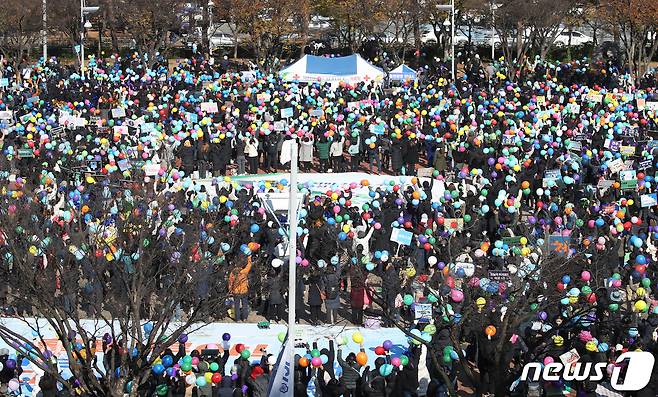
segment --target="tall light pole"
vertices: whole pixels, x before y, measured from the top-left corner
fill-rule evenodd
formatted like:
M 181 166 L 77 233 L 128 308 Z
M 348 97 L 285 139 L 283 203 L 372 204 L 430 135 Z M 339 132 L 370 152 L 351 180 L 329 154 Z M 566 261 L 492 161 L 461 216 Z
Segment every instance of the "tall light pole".
M 491 6 L 492 19 L 491 36 L 491 57 L 493 63 L 495 56 L 495 12 L 496 8 L 494 3 L 492 1 Z
M 85 0 L 80 0 L 80 44 L 81 66 L 80 70 L 82 76 L 84 76 L 85 66 L 85 50 L 84 45 L 85 29 L 91 28 L 92 24 L 88 21 L 85 22 L 85 15 L 97 12 L 100 8 L 96 6 L 94 7 L 89 7 L 85 6 Z
M 43 0 L 42 3 L 42 33 L 41 31 L 42 45 L 44 64 L 47 60 L 47 0 Z
M 210 35 L 214 34 L 214 32 L 212 14 L 213 11 L 212 8 L 214 5 L 214 1 L 210 0 L 208 2 L 208 12 L 209 22 L 208 31 L 210 32 L 206 32 L 206 36 L 208 36 L 208 46 L 209 44 L 208 51 L 209 55 L 212 55 L 212 49 L 213 51 L 211 39 L 213 37 Z
M 455 13 L 454 0 L 451 0 L 451 72 L 453 83 L 456 77 L 455 64 Z
M 455 71 L 455 5 L 454 0 L 451 0 L 451 3 L 447 5 L 437 5 L 437 9 L 440 10 L 449 11 L 451 14 L 451 77 L 454 83 L 456 74 Z

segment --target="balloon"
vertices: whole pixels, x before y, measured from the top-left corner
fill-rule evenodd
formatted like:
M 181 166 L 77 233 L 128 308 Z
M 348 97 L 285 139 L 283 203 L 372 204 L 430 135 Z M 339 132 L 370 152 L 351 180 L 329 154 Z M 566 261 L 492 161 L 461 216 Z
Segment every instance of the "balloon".
M 352 335 L 352 339 L 355 343 L 359 344 L 363 343 L 363 337 L 361 333 L 359 332 L 354 332 Z
M 382 345 L 385 350 L 388 351 L 393 347 L 393 343 L 389 340 L 385 340 Z
M 159 396 L 163 396 L 167 395 L 168 391 L 168 386 L 165 384 L 160 384 L 156 386 L 156 394 Z
M 286 337 L 286 333 L 285 332 L 281 332 L 277 335 L 279 342 L 283 343 Z
M 173 357 L 169 355 L 166 355 L 162 357 L 162 365 L 165 367 L 169 367 L 173 365 Z
M 393 357 L 391 360 L 391 364 L 395 367 L 399 367 L 401 364 L 401 359 L 398 357 Z
M 452 289 L 451 292 L 451 298 L 454 302 L 458 303 L 463 301 L 464 297 L 464 295 L 462 291 L 456 289 Z
M 224 333 L 222 337 L 223 340 L 225 341 L 229 341 L 231 339 L 231 335 L 228 333 Z
M 179 343 L 186 343 L 188 340 L 188 335 L 184 333 L 182 333 L 178 338 Z
M 550 356 L 546 356 L 543 361 L 544 365 L 547 365 L 554 362 L 554 359 Z
M 248 349 L 244 349 L 240 354 L 243 359 L 248 359 L 251 355 L 250 351 Z
M 219 384 L 222 380 L 222 375 L 219 373 L 214 373 L 211 379 L 212 383 L 217 384 Z
M 389 376 L 392 372 L 394 368 L 393 365 L 389 364 L 383 364 L 379 369 L 379 371 L 380 375 L 384 377 Z
M 362 352 L 358 352 L 356 356 L 356 360 L 359 365 L 364 366 L 367 362 L 367 357 L 366 353 Z
M 590 272 L 585 270 L 581 274 L 581 279 L 584 281 L 589 281 L 591 279 L 591 275 Z
M 408 365 L 409 361 L 409 357 L 405 355 L 402 355 L 400 358 L 400 362 L 402 366 L 404 366 Z
M 490 338 L 496 334 L 497 330 L 495 326 L 491 325 L 490 325 L 485 328 L 485 334 Z
M 201 377 L 196 378 L 196 385 L 199 387 L 203 387 L 207 385 L 207 382 L 205 378 L 200 376 Z
M 314 367 L 318 367 L 322 366 L 322 361 L 320 357 L 313 357 L 311 361 L 311 363 Z
M 403 298 L 403 300 L 404 304 L 408 306 L 412 304 L 414 301 L 414 299 L 412 295 L 406 294 Z
M 152 372 L 157 376 L 162 375 L 160 374 L 164 373 L 165 369 L 164 365 L 163 365 L 159 363 L 157 364 L 155 364 L 152 368 Z
M 386 350 L 381 346 L 377 346 L 375 349 L 375 354 L 378 355 L 384 355 L 386 354 Z
M 186 384 L 190 385 L 194 385 L 196 382 L 196 377 L 194 374 L 190 374 L 186 376 L 185 379 Z
M 215 372 L 219 370 L 219 364 L 215 362 L 212 362 L 209 366 L 210 371 Z

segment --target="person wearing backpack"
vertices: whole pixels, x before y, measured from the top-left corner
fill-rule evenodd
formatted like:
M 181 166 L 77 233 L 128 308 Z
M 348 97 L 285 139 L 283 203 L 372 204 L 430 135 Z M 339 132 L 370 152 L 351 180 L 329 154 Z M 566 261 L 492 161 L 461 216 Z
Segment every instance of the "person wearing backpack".
M 341 304 L 340 297 L 340 285 L 342 273 L 342 268 L 338 256 L 331 257 L 331 264 L 327 268 L 327 272 L 324 278 L 325 292 L 326 299 L 325 302 L 325 307 L 327 310 L 327 321 L 331 324 L 335 324 L 338 319 L 338 310 Z

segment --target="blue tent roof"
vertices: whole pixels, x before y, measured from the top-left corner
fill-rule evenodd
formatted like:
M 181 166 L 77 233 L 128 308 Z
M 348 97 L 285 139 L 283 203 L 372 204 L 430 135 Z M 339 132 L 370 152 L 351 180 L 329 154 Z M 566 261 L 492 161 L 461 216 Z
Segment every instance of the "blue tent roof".
M 402 64 L 389 72 L 389 78 L 392 80 L 405 80 L 409 79 L 414 80 L 417 76 L 417 72 L 412 69 L 406 65 Z
M 338 57 L 330 58 L 326 57 L 309 55 L 307 56 L 306 71 L 308 73 L 324 74 L 343 75 L 352 75 L 357 74 L 357 54 L 343 57 Z

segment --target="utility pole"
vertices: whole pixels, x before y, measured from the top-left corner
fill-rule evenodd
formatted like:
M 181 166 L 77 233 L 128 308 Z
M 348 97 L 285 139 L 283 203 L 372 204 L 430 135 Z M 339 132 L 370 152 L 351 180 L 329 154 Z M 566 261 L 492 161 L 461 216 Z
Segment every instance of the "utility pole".
M 42 3 L 42 30 L 41 35 L 42 41 L 42 45 L 44 64 L 47 60 L 47 0 L 43 0 Z

